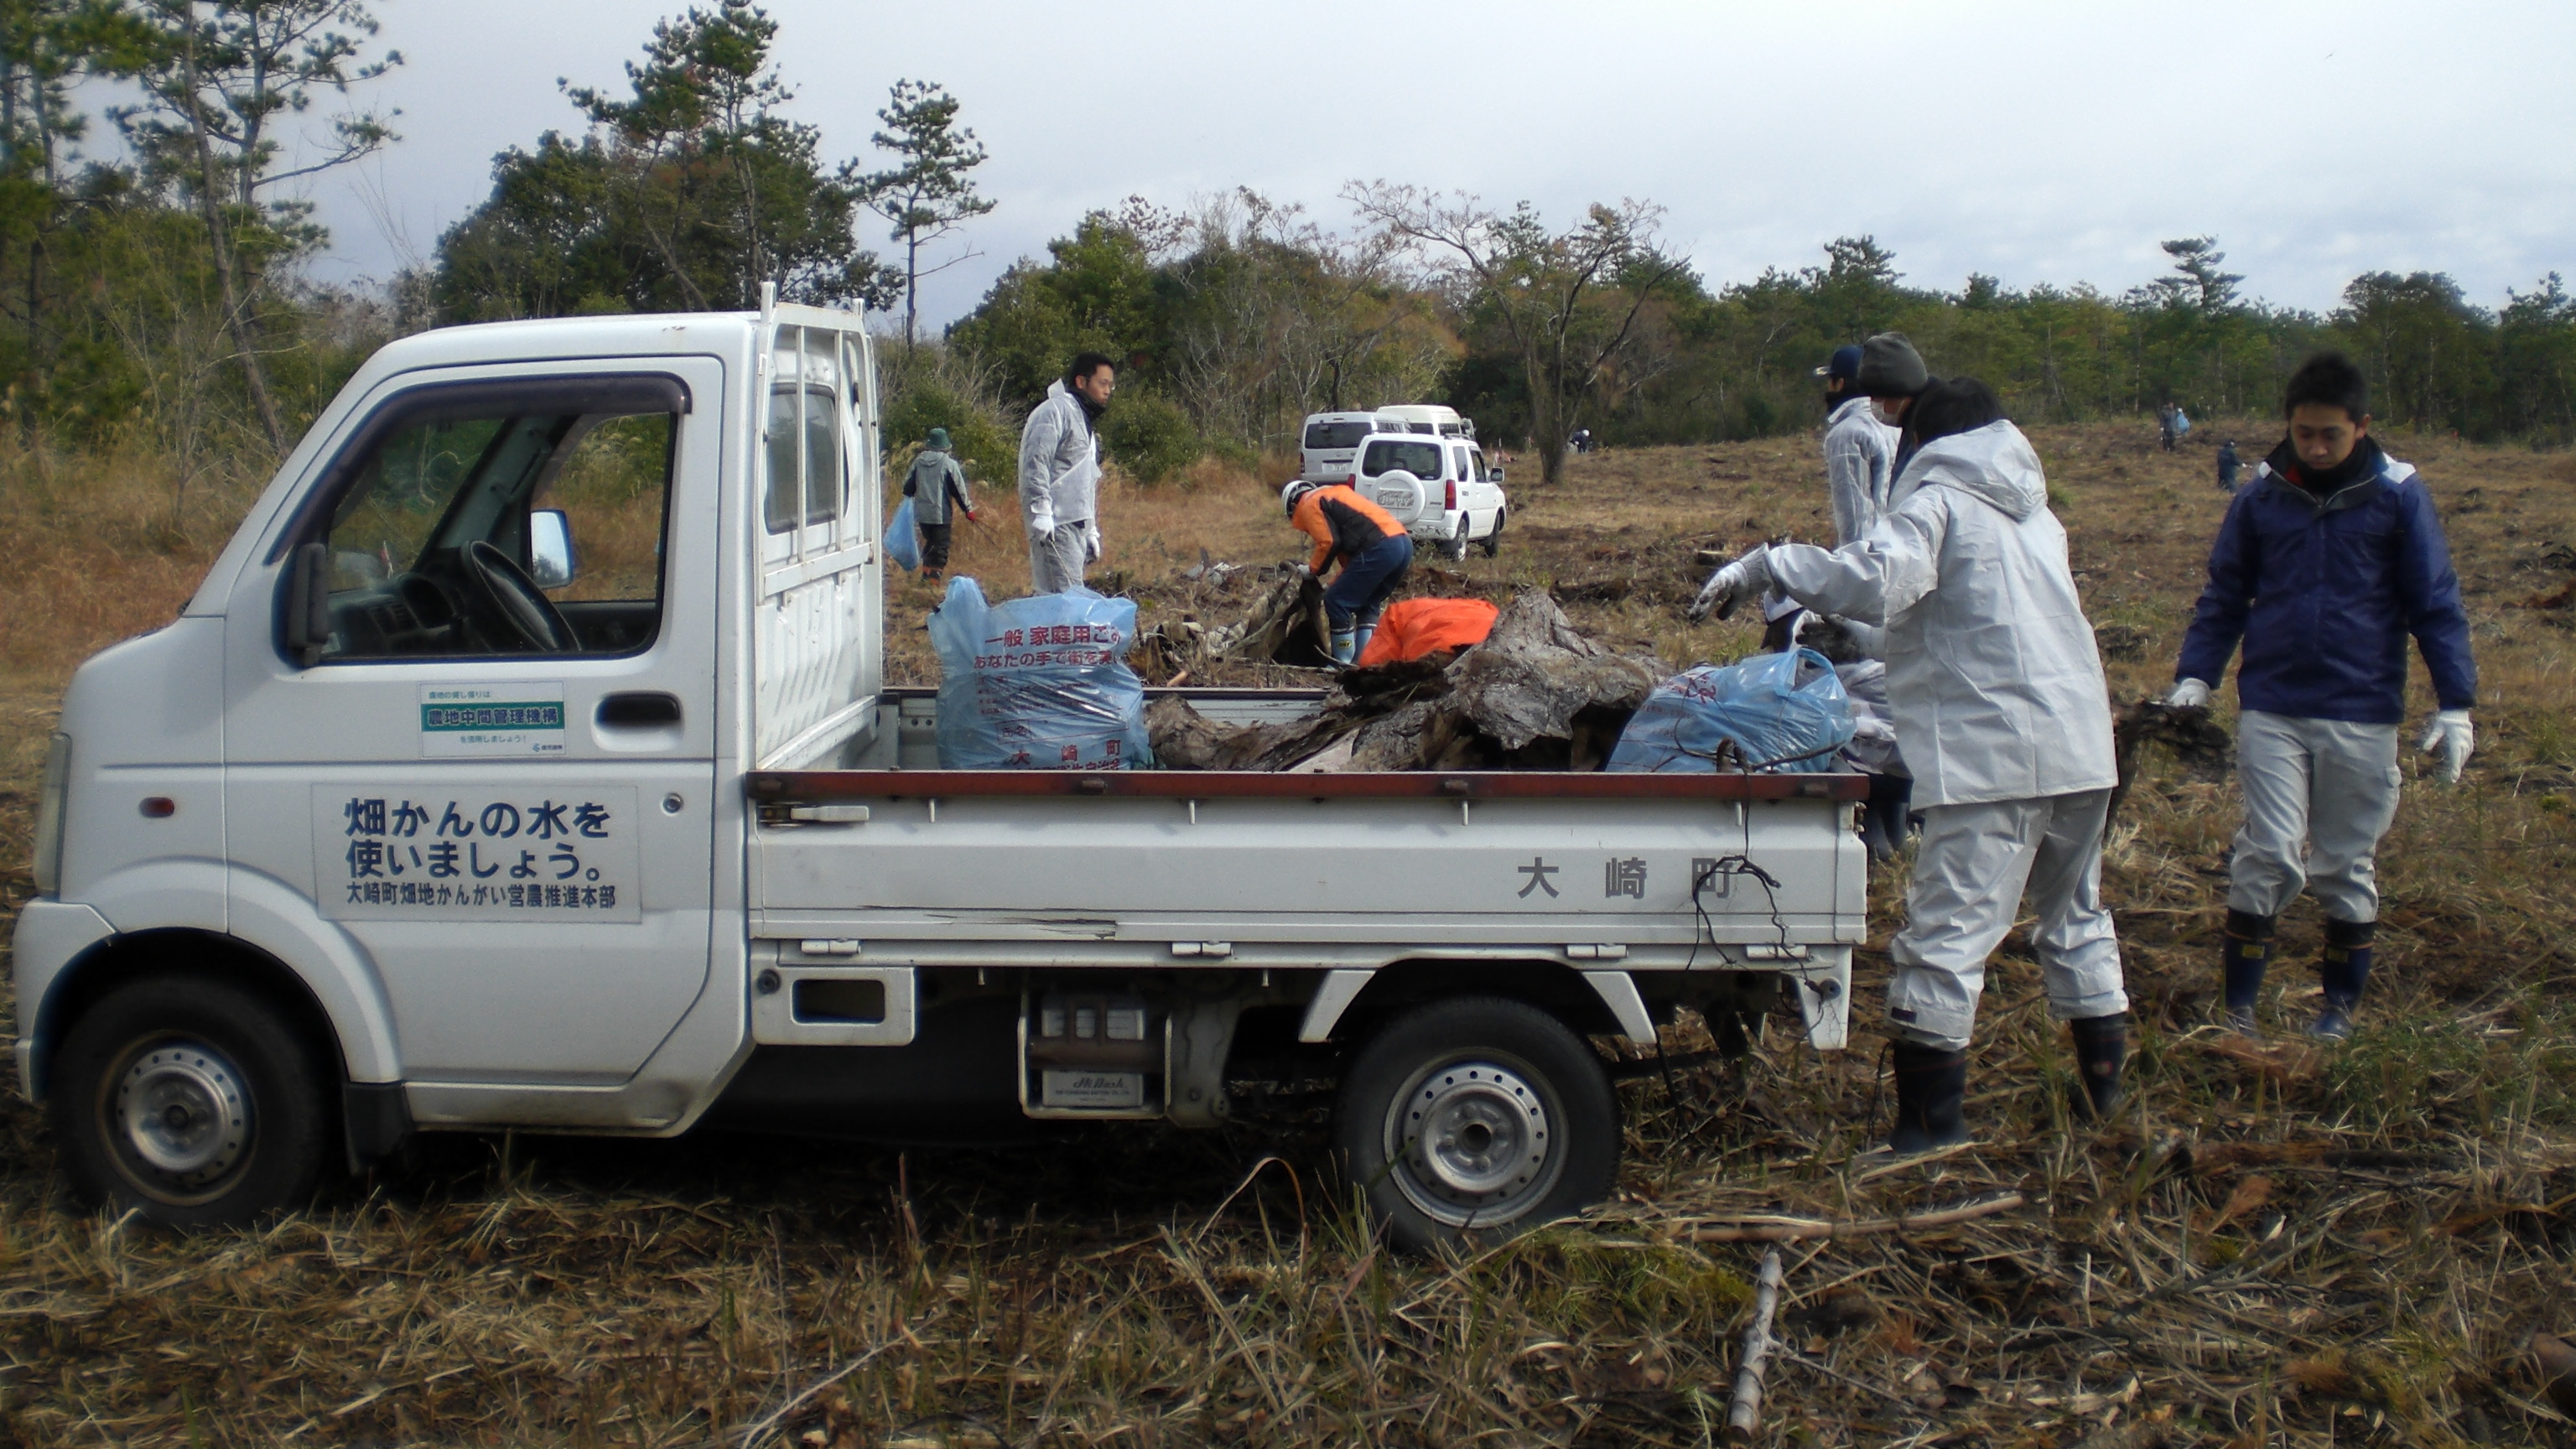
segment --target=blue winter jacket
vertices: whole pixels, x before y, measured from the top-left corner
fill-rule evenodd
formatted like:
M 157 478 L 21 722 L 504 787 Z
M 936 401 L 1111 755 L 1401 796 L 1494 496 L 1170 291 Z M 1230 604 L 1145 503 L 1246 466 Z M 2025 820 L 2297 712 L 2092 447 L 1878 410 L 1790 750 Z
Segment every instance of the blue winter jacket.
M 2243 709 L 2307 718 L 2390 725 L 2403 720 L 2406 638 L 2413 634 L 2443 709 L 2468 709 L 2475 700 L 2475 671 L 2459 586 L 2430 493 L 2411 465 L 2388 458 L 2368 439 L 2378 471 L 2319 500 L 2285 474 L 2297 465 L 2286 443 L 2256 470 L 2254 484 L 2235 495 L 2210 556 L 2207 582 L 2184 642 L 2175 677 L 2218 683 L 2241 638 L 2245 648 L 2237 685 Z

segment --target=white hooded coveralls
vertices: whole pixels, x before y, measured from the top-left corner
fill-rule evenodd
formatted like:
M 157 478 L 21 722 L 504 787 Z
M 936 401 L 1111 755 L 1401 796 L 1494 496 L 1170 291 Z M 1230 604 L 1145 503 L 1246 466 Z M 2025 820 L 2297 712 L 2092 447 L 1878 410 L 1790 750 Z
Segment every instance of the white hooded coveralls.
M 1888 1015 L 1901 1034 L 1929 1045 L 1962 1050 L 1971 1036 L 1986 960 L 2008 931 L 2027 886 L 2039 922 L 2032 935 L 2054 1016 L 2065 1020 L 2113 1014 L 2127 1009 L 2113 920 L 2099 901 L 2100 838 L 2109 791 L 2116 781 L 2106 681 L 2067 561 L 2066 532 L 2046 507 L 2046 479 L 2028 440 L 2008 421 L 1926 443 L 1894 484 L 1892 508 L 1858 540 L 1832 551 L 1805 545 L 1776 545 L 1767 555 L 1775 585 L 1813 610 L 1886 626 L 1887 696 L 1900 751 L 1915 777 L 1913 803 L 1927 818 L 1909 895 L 1908 922 L 1893 943 Z
M 1855 396 L 1836 405 L 1829 415 L 1823 449 L 1838 546 L 1863 537 L 1890 506 L 1895 478 L 1893 466 L 1900 434 L 1877 420 L 1868 398 Z
M 1095 502 L 1099 476 L 1098 441 L 1079 400 L 1061 379 L 1051 384 L 1044 400 L 1031 414 L 1023 430 L 1018 467 L 1018 491 L 1031 551 L 1032 589 L 1036 592 L 1058 592 L 1081 583 L 1084 558 L 1098 554 Z

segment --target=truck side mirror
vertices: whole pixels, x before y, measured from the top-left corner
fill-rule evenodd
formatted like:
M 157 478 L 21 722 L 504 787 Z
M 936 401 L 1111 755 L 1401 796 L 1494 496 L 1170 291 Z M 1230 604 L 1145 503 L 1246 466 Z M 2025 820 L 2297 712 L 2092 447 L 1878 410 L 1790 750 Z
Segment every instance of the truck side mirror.
M 295 550 L 290 566 L 285 645 L 303 667 L 318 665 L 330 644 L 331 618 L 329 605 L 330 551 L 325 543 L 302 544 Z
M 569 585 L 577 576 L 577 556 L 567 515 L 560 509 L 533 510 L 528 517 L 529 575 L 538 588 L 551 590 Z

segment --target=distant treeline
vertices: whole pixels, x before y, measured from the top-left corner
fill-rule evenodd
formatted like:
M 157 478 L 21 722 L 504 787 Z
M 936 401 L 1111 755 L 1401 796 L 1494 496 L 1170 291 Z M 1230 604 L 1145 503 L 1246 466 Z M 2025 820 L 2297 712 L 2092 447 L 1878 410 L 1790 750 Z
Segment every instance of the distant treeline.
M 1307 411 L 1442 399 L 1477 418 L 1487 436 L 1532 441 L 1551 475 L 1578 427 L 1612 443 L 1688 443 L 1797 431 L 1818 418 L 1816 368 L 1836 346 L 1889 328 L 1910 334 L 1938 372 L 1982 376 L 2027 420 L 2141 415 L 2170 400 L 2196 414 L 2268 412 L 2289 369 L 2318 346 L 2344 347 L 2371 373 L 2383 423 L 2553 444 L 2576 440 L 2576 304 L 2553 273 L 2490 311 L 2441 273 L 2363 273 L 2326 316 L 2247 298 L 2211 237 L 2164 241 L 2171 272 L 2122 294 L 1969 278 L 1955 293 L 1912 285 L 1872 237 L 1828 242 L 1821 264 L 1713 285 L 1660 243 L 1652 205 L 1595 206 L 1571 223 L 1380 182 L 1349 187 L 1355 229 L 1332 233 L 1294 207 L 1242 191 L 1174 212 L 1138 202 L 1095 214 L 999 278 L 972 313 L 938 337 L 918 333 L 913 302 L 945 239 L 992 208 L 970 177 L 985 155 L 951 95 L 923 81 L 898 84 L 871 140 L 884 167 L 826 159 L 817 130 L 786 118 L 775 25 L 756 6 L 700 6 L 655 26 L 621 93 L 566 86 L 569 128 L 496 156 L 490 198 L 441 237 L 434 260 L 376 290 L 314 287 L 304 269 L 326 239 L 291 184 L 398 142 L 389 117 L 362 108 L 366 82 L 400 62 L 359 0 L 0 0 L 0 410 L 18 426 L 75 442 L 140 441 L 196 458 L 279 452 L 360 359 L 392 335 L 442 323 L 592 312 L 751 307 L 767 283 L 785 298 L 866 307 L 887 318 L 888 394 L 899 430 L 946 424 L 988 472 L 1007 465 L 1011 424 L 1077 350 L 1101 350 L 1126 362 L 1111 449 L 1149 479 L 1216 453 L 1289 449 Z M 92 78 L 115 78 L 129 103 L 91 114 Z M 86 153 L 108 131 L 124 142 L 113 161 Z

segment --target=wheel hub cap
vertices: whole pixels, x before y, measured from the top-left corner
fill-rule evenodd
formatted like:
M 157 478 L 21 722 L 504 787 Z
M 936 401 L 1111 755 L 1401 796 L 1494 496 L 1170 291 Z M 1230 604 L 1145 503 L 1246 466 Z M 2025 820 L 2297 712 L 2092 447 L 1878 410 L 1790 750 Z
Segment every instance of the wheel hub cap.
M 117 1137 L 140 1165 L 182 1187 L 194 1187 L 220 1178 L 241 1160 L 252 1138 L 248 1096 L 240 1071 L 222 1054 L 196 1041 L 162 1043 L 140 1054 L 117 1082 L 111 1105 Z
M 1423 1074 L 1390 1114 L 1388 1152 L 1404 1191 L 1426 1214 L 1455 1225 L 1508 1222 L 1544 1196 L 1554 1182 L 1556 1163 L 1550 1119 L 1541 1093 L 1523 1073 L 1487 1060 L 1446 1065 Z

